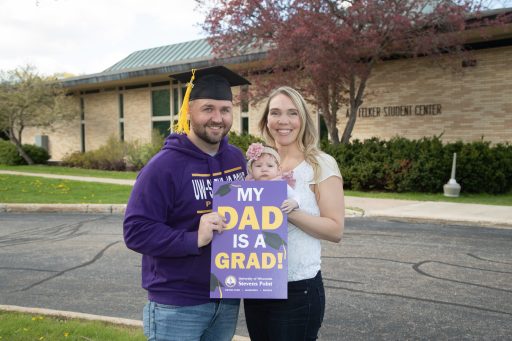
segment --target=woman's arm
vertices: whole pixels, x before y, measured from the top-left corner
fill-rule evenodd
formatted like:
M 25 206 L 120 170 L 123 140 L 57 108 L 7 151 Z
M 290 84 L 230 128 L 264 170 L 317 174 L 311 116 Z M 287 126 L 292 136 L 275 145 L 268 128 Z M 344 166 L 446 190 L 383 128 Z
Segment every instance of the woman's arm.
M 344 226 L 344 214 L 345 210 L 343 186 L 342 179 L 336 176 L 332 176 L 317 184 L 316 191 L 317 202 L 320 212 L 320 216 L 313 216 L 300 210 L 295 210 L 288 214 L 288 221 L 315 238 L 336 242 L 340 242 L 343 234 Z

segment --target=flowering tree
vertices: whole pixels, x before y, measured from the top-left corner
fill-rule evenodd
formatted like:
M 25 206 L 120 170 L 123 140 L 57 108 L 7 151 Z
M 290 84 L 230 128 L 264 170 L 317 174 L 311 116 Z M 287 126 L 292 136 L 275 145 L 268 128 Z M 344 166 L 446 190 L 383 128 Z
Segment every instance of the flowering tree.
M 22 148 L 22 132 L 27 127 L 50 127 L 55 123 L 76 118 L 79 113 L 77 103 L 70 96 L 66 96 L 66 90 L 54 79 L 40 76 L 35 72 L 33 67 L 27 66 L 0 74 L 0 129 L 16 147 L 19 153 L 29 165 L 34 163 Z
M 245 54 L 252 50 L 262 50 L 267 52 L 265 60 L 255 66 L 248 66 L 248 71 L 265 77 L 257 77 L 255 99 L 261 98 L 269 89 L 284 80 L 299 89 L 311 103 L 319 108 L 328 130 L 332 143 L 348 143 L 355 124 L 358 108 L 362 105 L 368 79 L 376 64 L 391 58 L 410 58 L 422 56 L 454 56 L 463 51 L 464 35 L 460 33 L 482 23 L 490 25 L 491 21 L 478 20 L 480 4 L 472 0 L 315 0 L 197 0 L 199 7 L 208 12 L 203 28 L 210 34 L 209 40 L 216 56 L 232 56 Z M 340 140 L 337 124 L 337 116 L 342 105 L 349 105 L 349 118 Z M 468 20 L 470 12 L 476 20 Z

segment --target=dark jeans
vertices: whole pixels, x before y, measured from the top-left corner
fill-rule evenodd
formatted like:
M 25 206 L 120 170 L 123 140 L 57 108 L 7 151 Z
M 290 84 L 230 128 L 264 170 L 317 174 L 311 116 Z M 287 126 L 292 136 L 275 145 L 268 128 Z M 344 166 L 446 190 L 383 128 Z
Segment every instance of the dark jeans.
M 244 299 L 245 316 L 251 341 L 287 341 L 316 340 L 323 320 L 325 308 L 325 294 L 321 274 L 319 271 L 314 278 L 298 281 L 288 283 L 288 299 L 283 300 L 269 299 Z

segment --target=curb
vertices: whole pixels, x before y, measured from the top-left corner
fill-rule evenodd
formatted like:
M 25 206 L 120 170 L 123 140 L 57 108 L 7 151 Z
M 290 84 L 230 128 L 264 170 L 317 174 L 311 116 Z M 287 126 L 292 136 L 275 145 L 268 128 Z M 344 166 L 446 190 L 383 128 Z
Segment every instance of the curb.
M 142 327 L 142 321 L 120 318 L 105 316 L 82 313 L 56 310 L 40 308 L 33 308 L 16 306 L 8 305 L 0 305 L 0 310 L 6 311 L 26 313 L 33 314 L 42 314 L 40 315 L 63 317 L 77 319 L 99 321 L 122 325 L 138 327 Z
M 109 323 L 118 325 L 122 325 L 142 328 L 143 324 L 142 321 L 122 318 L 113 317 L 98 315 L 82 313 L 66 311 L 38 308 L 33 308 L 9 305 L 0 305 L 0 310 L 3 311 L 17 312 L 50 316 L 63 317 L 75 319 L 89 320 L 96 321 L 101 321 Z M 250 338 L 241 336 L 235 335 L 231 341 L 250 341 Z
M 126 208 L 126 204 L 0 204 L 0 212 L 22 213 L 33 212 L 56 213 L 62 212 L 81 213 L 92 213 L 115 214 L 124 214 Z
M 461 226 L 465 226 L 469 225 L 474 226 L 489 228 L 504 229 L 512 229 L 512 222 L 496 222 L 480 220 L 462 220 L 464 219 L 452 220 L 448 219 L 427 217 L 415 216 L 406 216 L 388 215 L 380 213 L 365 213 L 359 217 L 368 218 L 375 218 L 384 219 L 390 221 L 394 221 L 414 223 L 432 223 L 446 225 Z
M 4 204 L 0 203 L 0 212 L 19 213 L 35 212 L 44 213 L 57 213 L 61 212 L 78 213 L 92 213 L 115 214 L 124 214 L 126 209 L 127 204 Z M 346 217 L 360 217 L 364 215 L 364 213 L 361 209 L 349 207 L 345 209 L 345 213 Z

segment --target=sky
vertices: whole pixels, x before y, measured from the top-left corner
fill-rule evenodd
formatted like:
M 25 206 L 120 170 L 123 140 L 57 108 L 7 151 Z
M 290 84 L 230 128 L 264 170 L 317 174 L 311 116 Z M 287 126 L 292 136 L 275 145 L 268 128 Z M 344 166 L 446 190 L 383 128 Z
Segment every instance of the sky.
M 200 27 L 204 18 L 195 7 L 194 0 L 0 0 L 0 71 L 7 71 L 30 64 L 35 67 L 40 74 L 51 75 L 58 73 L 68 73 L 79 75 L 101 72 L 135 51 L 198 39 L 207 37 Z
M 69 73 L 75 75 L 98 73 L 113 65 L 135 51 L 198 39 L 207 37 L 200 27 L 205 17 L 197 9 L 194 0 L 0 0 L 0 71 L 7 71 L 30 64 L 41 74 L 50 75 L 57 73 Z M 483 0 L 493 3 L 499 7 L 509 7 L 512 0 Z

